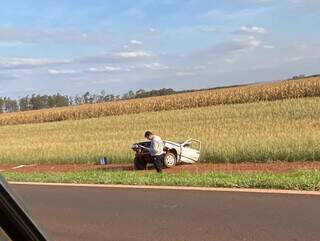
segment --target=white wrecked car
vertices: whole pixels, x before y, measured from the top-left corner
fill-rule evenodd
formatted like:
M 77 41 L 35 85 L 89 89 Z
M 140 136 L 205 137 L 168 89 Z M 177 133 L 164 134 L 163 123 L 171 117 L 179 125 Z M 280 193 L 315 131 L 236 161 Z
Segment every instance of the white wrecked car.
M 176 142 L 164 140 L 164 155 L 165 153 L 164 162 L 164 166 L 168 168 L 174 167 L 178 163 L 194 163 L 198 161 L 200 156 L 201 146 L 201 141 L 191 138 L 183 142 Z M 132 148 L 136 153 L 134 161 L 134 166 L 136 170 L 145 170 L 148 163 L 152 163 L 152 160 L 150 156 L 149 151 L 144 148 L 149 148 L 151 143 L 150 141 L 145 141 L 137 143 L 132 145 Z

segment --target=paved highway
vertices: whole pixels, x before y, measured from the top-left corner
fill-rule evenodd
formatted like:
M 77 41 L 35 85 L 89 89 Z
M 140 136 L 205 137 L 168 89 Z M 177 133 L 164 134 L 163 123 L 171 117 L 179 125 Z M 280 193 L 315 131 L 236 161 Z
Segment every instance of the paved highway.
M 129 240 L 138 241 L 176 241 L 233 241 L 237 240 L 246 241 L 295 241 L 320 241 L 320 196 L 244 193 L 189 191 L 163 190 L 73 187 L 13 185 L 14 189 L 23 200 L 37 221 L 40 222 L 51 238 L 60 241 L 107 241 L 125 241 Z

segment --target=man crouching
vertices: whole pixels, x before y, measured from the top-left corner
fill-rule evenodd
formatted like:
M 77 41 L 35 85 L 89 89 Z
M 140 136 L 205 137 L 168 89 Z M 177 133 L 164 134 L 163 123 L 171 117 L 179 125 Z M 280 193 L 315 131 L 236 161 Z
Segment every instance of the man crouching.
M 147 148 L 154 163 L 154 165 L 158 173 L 161 173 L 164 159 L 164 153 L 163 148 L 164 150 L 164 144 L 162 140 L 159 136 L 155 135 L 151 132 L 150 131 L 146 131 L 145 134 L 145 138 L 146 138 L 151 141 L 151 143 L 150 148 Z

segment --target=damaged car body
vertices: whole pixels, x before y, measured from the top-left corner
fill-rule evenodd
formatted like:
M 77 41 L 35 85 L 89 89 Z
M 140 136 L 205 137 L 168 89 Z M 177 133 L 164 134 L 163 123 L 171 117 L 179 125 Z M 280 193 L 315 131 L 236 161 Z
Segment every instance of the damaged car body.
M 199 160 L 201 148 L 201 141 L 191 138 L 187 140 L 182 142 L 176 142 L 172 141 L 164 140 L 164 161 L 163 165 L 168 168 L 174 167 L 177 163 L 187 163 L 192 164 L 198 162 Z M 152 142 L 149 141 L 145 141 L 137 143 L 132 145 L 132 149 L 136 152 L 134 163 L 135 170 L 145 170 L 148 163 L 152 163 L 153 162 L 149 152 L 147 148 L 149 148 Z

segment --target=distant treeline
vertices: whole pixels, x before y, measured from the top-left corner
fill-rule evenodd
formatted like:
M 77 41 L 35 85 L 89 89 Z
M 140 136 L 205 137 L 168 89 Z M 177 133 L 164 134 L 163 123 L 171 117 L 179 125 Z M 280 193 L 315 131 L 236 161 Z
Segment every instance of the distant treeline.
M 36 110 L 50 108 L 69 106 L 73 106 L 86 104 L 90 104 L 114 101 L 125 100 L 139 98 L 144 98 L 158 96 L 169 95 L 179 93 L 183 93 L 209 90 L 230 88 L 251 85 L 249 84 L 242 85 L 235 85 L 225 86 L 203 89 L 196 89 L 177 91 L 171 88 L 164 88 L 156 90 L 147 91 L 143 89 L 140 89 L 135 92 L 131 90 L 123 95 L 122 96 L 118 95 L 108 94 L 104 91 L 102 91 L 98 94 L 91 94 L 89 91 L 82 95 L 71 96 L 63 95 L 59 93 L 52 95 L 44 95 L 34 94 L 23 97 L 16 99 L 12 99 L 8 97 L 0 97 L 0 113 L 4 113 L 21 111 Z M 320 77 L 320 74 L 308 75 L 300 74 L 286 80 L 292 80 L 308 78 L 315 77 Z
M 289 79 L 288 80 L 302 79 L 305 78 L 320 77 L 320 74 L 309 75 L 301 74 L 300 75 L 296 75 Z
M 63 95 L 59 93 L 51 95 L 44 95 L 34 94 L 21 97 L 17 99 L 13 99 L 8 97 L 0 97 L 0 113 L 4 113 L 21 111 L 36 110 L 50 108 L 69 106 L 98 103 L 113 101 L 132 99 L 137 98 L 141 98 L 166 95 L 177 93 L 178 92 L 170 88 L 162 88 L 164 89 L 147 91 L 143 89 L 141 89 L 135 92 L 131 90 L 123 95 L 122 96 L 118 95 L 108 94 L 104 91 L 102 91 L 98 94 L 91 94 L 89 91 L 82 95 L 71 96 Z

